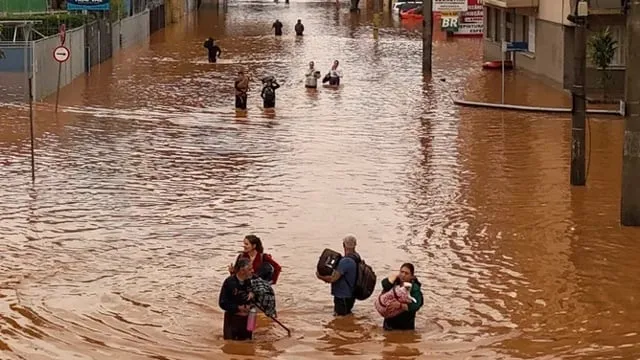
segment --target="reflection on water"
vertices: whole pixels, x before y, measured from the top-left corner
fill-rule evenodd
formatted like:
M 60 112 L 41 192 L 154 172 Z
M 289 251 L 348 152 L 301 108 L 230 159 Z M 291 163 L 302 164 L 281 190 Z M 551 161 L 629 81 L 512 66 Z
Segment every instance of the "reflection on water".
M 332 3 L 294 2 L 287 7 L 269 2 L 232 2 L 226 15 L 208 9 L 154 35 L 149 43 L 127 50 L 75 82 L 61 96 L 61 112 L 54 114 L 51 102 L 36 106 L 36 187 L 30 188 L 28 123 L 24 107 L 4 105 L 0 114 L 0 168 L 4 185 L 0 193 L 0 359 L 92 358 L 97 359 L 210 359 L 214 358 L 331 359 L 347 355 L 355 359 L 563 358 L 588 359 L 633 358 L 640 350 L 637 272 L 637 230 L 618 228 L 622 122 L 612 118 L 592 118 L 588 187 L 569 188 L 569 119 L 565 117 L 461 108 L 451 102 L 457 96 L 493 101 L 499 98 L 500 73 L 480 70 L 482 39 L 436 39 L 433 77 L 422 79 L 420 27 L 386 17 L 378 42 L 373 40 L 370 7 L 355 15 Z M 314 263 L 324 247 L 340 248 L 340 239 L 349 232 L 359 237 L 359 251 L 382 278 L 406 261 L 415 262 L 426 299 L 414 333 L 385 333 L 372 299 L 357 303 L 354 317 L 334 320 L 328 286 L 314 278 Z M 245 233 L 257 233 L 284 268 L 277 289 L 280 319 L 294 331 L 290 339 L 279 326 L 261 317 L 255 342 L 242 344 L 221 341 L 221 312 L 216 305 L 219 287 Z M 566 96 L 520 74 L 508 76 L 508 102 L 566 105 Z M 303 75 L 310 60 L 324 73 L 337 58 L 345 75 L 341 89 L 304 90 Z M 233 111 L 233 77 L 242 68 L 253 77 L 247 113 Z M 282 83 L 275 112 L 263 112 L 257 78 L 274 74 Z M 207 64 L 201 42 L 212 35 L 224 51 L 220 64 Z M 278 17 L 285 25 L 284 37 L 271 36 L 271 23 Z M 295 38 L 292 26 L 299 17 L 305 25 L 305 37 Z

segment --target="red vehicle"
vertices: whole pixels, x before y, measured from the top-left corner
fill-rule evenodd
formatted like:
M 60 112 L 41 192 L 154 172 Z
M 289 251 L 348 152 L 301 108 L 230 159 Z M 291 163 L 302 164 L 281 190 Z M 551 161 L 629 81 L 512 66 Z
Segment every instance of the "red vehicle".
M 422 7 L 414 7 L 416 8 L 411 8 L 407 10 L 403 11 L 400 12 L 400 18 L 404 20 L 421 20 L 425 19 L 422 13 Z
M 489 61 L 482 64 L 483 69 L 502 69 L 502 61 L 498 60 L 494 61 Z M 513 69 L 513 62 L 510 60 L 505 60 L 504 62 L 504 66 L 505 70 L 508 70 Z

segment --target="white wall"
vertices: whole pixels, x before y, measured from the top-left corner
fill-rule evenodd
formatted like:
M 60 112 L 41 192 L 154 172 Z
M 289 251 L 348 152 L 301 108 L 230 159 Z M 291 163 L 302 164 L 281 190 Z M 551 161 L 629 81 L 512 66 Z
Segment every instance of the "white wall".
M 58 75 L 58 62 L 54 60 L 53 55 L 54 49 L 60 44 L 58 35 L 54 35 L 34 42 L 34 67 L 35 71 L 33 76 L 34 96 L 35 100 L 40 100 L 56 92 Z M 80 75 L 84 73 L 85 67 L 85 35 L 84 26 L 67 32 L 66 41 L 65 45 L 70 51 L 70 59 L 61 65 L 61 80 L 60 84 L 61 88 L 69 84 Z
M 567 20 L 567 16 L 571 13 L 571 0 L 540 0 L 539 4 L 538 13 L 538 19 L 544 20 L 555 23 L 567 25 L 573 24 Z

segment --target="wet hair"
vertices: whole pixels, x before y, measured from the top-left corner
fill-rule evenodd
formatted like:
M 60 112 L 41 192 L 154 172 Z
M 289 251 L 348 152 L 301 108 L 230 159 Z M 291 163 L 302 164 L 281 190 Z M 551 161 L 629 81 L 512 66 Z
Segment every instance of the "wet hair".
M 409 269 L 410 272 L 413 277 L 415 272 L 414 265 L 411 263 L 405 263 L 403 264 L 402 264 L 401 268 L 405 268 Z
M 242 269 L 250 265 L 250 260 L 246 258 L 239 258 L 236 262 L 234 266 L 234 272 L 237 273 Z
M 255 245 L 255 248 L 258 253 L 262 253 L 265 251 L 264 250 L 261 239 L 255 235 L 252 234 L 250 235 L 245 236 L 245 238 L 250 244 Z

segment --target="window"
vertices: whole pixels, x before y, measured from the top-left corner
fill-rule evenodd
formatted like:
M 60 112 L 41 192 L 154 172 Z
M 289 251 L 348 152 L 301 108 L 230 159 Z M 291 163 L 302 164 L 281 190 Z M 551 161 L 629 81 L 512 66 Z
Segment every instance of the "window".
M 531 53 L 535 53 L 536 37 L 536 18 L 532 16 L 528 16 L 530 17 L 527 17 L 527 30 L 528 34 L 527 38 L 528 44 L 528 51 Z
M 523 15 L 518 17 L 517 21 L 520 26 L 519 27 L 519 33 L 517 37 L 517 41 L 528 41 L 528 28 L 529 26 L 528 17 Z
M 532 16 L 520 15 L 517 19 L 517 24 L 516 28 L 517 30 L 516 41 L 520 41 L 527 42 L 528 46 L 528 53 L 535 53 L 535 32 L 536 18 Z
M 624 24 L 612 25 L 599 25 L 599 24 L 591 27 L 589 34 L 589 37 L 599 31 L 609 28 L 610 33 L 615 41 L 617 41 L 617 47 L 612 61 L 610 66 L 624 66 L 626 62 L 626 45 L 625 26 Z M 589 58 L 588 60 L 590 64 L 595 67 L 591 62 Z

